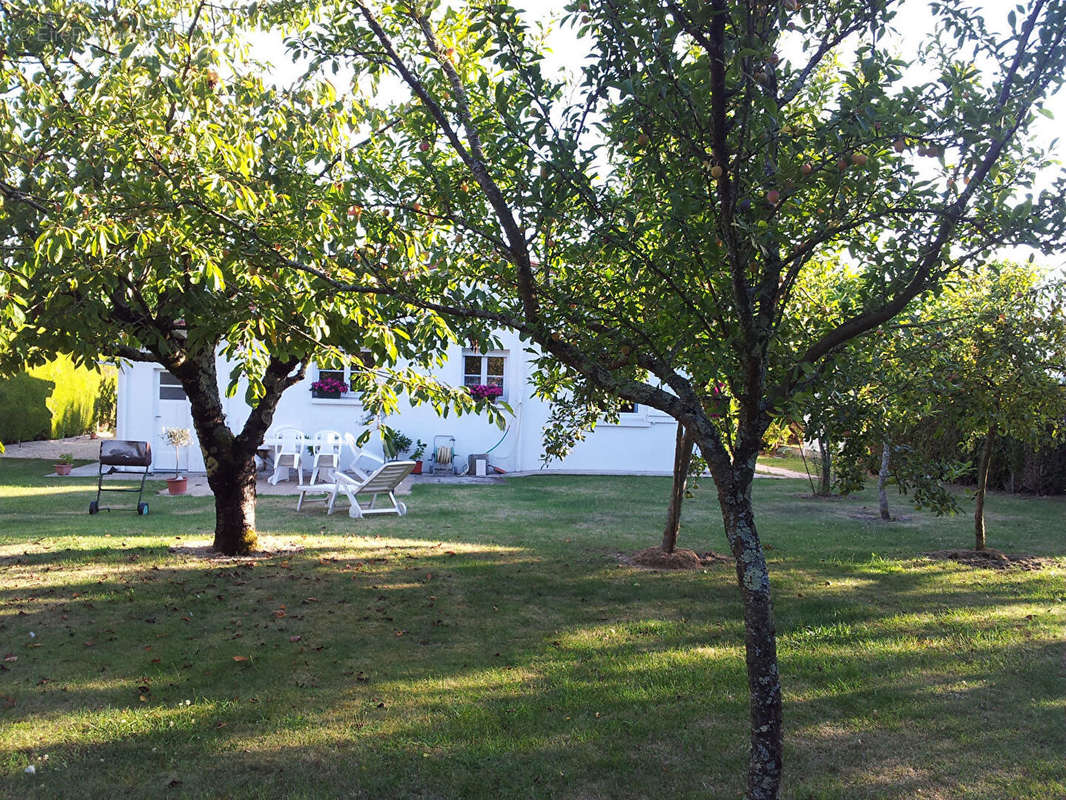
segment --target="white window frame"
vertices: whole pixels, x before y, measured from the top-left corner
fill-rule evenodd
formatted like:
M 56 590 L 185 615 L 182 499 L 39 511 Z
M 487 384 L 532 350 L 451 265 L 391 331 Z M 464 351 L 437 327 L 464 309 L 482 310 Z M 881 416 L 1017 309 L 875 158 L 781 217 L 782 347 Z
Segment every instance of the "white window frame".
M 634 404 L 634 411 L 630 412 L 620 412 L 617 422 L 611 422 L 603 420 L 600 424 L 606 427 L 649 427 L 650 423 L 648 419 L 648 406 L 640 404 Z
M 463 348 L 460 363 L 460 383 L 467 387 L 466 378 L 468 374 L 466 370 L 466 361 L 467 357 L 480 359 L 481 365 L 479 381 L 479 385 L 487 385 L 489 377 L 488 372 L 488 358 L 501 358 L 503 362 L 503 373 L 500 377 L 503 393 L 498 399 L 505 402 L 508 400 L 509 366 L 509 350 L 492 350 L 483 352 L 474 348 Z
M 351 382 L 352 366 L 347 363 L 342 367 L 323 367 L 315 360 L 310 384 L 320 380 L 321 372 L 342 372 L 344 383 L 349 386 L 349 391 L 339 398 L 332 398 L 316 397 L 308 384 L 308 389 L 311 394 L 311 402 L 316 404 L 333 405 L 352 405 L 361 406 L 362 402 L 358 394 L 351 389 Z M 360 353 L 371 354 L 365 350 Z

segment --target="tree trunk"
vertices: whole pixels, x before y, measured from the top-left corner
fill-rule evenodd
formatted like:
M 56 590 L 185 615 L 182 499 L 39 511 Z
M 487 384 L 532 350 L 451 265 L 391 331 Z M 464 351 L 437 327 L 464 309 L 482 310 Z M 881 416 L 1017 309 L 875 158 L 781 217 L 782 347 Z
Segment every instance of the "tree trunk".
M 891 521 L 891 516 L 888 505 L 887 490 L 887 483 L 889 475 L 889 470 L 891 449 L 889 441 L 886 439 L 883 443 L 881 462 L 878 477 L 878 500 L 879 504 L 880 518 L 885 521 Z
M 673 481 L 667 518 L 661 546 L 665 553 L 674 553 L 679 532 L 682 506 L 687 488 L 687 477 L 692 457 L 696 437 L 680 421 L 677 425 L 673 471 Z
M 719 482 L 716 476 L 724 526 L 735 561 L 737 578 L 744 605 L 746 658 L 751 726 L 747 800 L 778 800 L 782 768 L 782 703 L 780 679 L 777 661 L 775 627 L 768 570 L 763 550 L 756 530 L 751 499 L 751 485 L 755 469 L 733 471 L 732 479 Z
M 994 438 L 994 431 L 990 431 L 985 438 L 978 466 L 978 482 L 975 497 L 975 549 L 980 551 L 986 549 L 986 537 L 984 513 L 984 505 Z
M 180 380 L 190 402 L 193 421 L 206 466 L 208 483 L 215 497 L 216 522 L 213 548 L 227 555 L 245 554 L 254 550 L 258 543 L 255 525 L 256 479 L 255 455 L 272 421 L 274 412 L 284 390 L 304 376 L 304 366 L 298 361 L 282 362 L 272 358 L 263 375 L 263 396 L 252 409 L 242 431 L 235 435 L 227 424 L 219 390 L 214 349 L 206 347 L 195 352 L 182 351 L 159 359 Z M 293 368 L 300 367 L 293 375 Z
M 830 496 L 832 492 L 831 476 L 832 462 L 830 447 L 828 443 L 823 437 L 819 437 L 818 441 L 821 460 L 821 466 L 820 481 L 818 495 L 826 497 Z
M 215 550 L 228 554 L 239 554 L 251 552 L 258 544 L 256 529 L 256 473 L 254 455 L 249 459 L 244 459 L 243 463 L 235 464 L 236 472 L 217 472 L 208 480 L 215 497 L 216 522 L 213 546 Z

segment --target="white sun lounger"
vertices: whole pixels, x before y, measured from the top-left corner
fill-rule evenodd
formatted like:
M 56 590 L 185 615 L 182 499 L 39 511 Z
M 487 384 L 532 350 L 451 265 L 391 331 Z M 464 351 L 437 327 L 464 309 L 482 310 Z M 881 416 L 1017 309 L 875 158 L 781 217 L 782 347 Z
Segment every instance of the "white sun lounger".
M 402 516 L 406 514 L 406 506 L 396 499 L 394 492 L 399 483 L 411 472 L 415 465 L 413 461 L 387 462 L 361 481 L 340 472 L 334 473 L 331 483 L 301 486 L 296 510 L 300 511 L 307 495 L 322 495 L 327 504 L 327 513 L 332 515 L 338 494 L 344 494 L 350 502 L 349 517 L 360 518 L 372 514 L 395 514 Z M 391 505 L 375 507 L 376 499 L 382 495 L 387 496 Z M 361 505 L 359 497 L 370 496 L 367 505 Z

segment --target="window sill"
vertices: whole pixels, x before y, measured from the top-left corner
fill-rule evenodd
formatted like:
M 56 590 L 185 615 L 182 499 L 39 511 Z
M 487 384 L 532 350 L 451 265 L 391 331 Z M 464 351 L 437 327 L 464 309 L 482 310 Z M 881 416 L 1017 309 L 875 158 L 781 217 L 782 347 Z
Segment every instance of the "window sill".
M 613 427 L 647 428 L 651 427 L 651 423 L 642 415 L 628 415 L 622 414 L 617 423 L 605 422 L 601 422 L 599 426 L 606 427 Z
M 315 397 L 312 396 L 311 401 L 312 404 L 344 406 L 353 406 L 362 405 L 360 399 L 356 397 L 329 398 Z

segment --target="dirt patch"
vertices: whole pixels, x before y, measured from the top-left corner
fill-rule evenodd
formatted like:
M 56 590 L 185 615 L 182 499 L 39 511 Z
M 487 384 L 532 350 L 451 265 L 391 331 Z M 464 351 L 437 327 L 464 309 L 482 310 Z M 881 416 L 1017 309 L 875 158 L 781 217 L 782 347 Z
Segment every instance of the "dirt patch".
M 711 551 L 701 554 L 689 549 L 677 549 L 672 553 L 667 553 L 657 547 L 650 547 L 632 554 L 618 554 L 619 561 L 624 564 L 640 568 L 662 570 L 685 570 L 704 569 L 717 563 L 732 561 L 729 557 Z
M 267 560 L 275 557 L 290 555 L 302 551 L 303 547 L 295 545 L 279 545 L 257 550 L 247 555 L 231 556 L 220 553 L 214 550 L 211 544 L 207 543 L 201 545 L 173 546 L 168 548 L 168 552 L 200 558 L 217 562 L 243 562 Z
M 1031 571 L 1039 570 L 1051 565 L 1051 560 L 1030 555 L 1020 554 L 1006 554 L 995 549 L 977 550 L 955 549 L 951 550 L 940 550 L 921 554 L 933 560 L 949 560 L 977 568 L 996 569 L 1000 570 L 1013 568 Z

